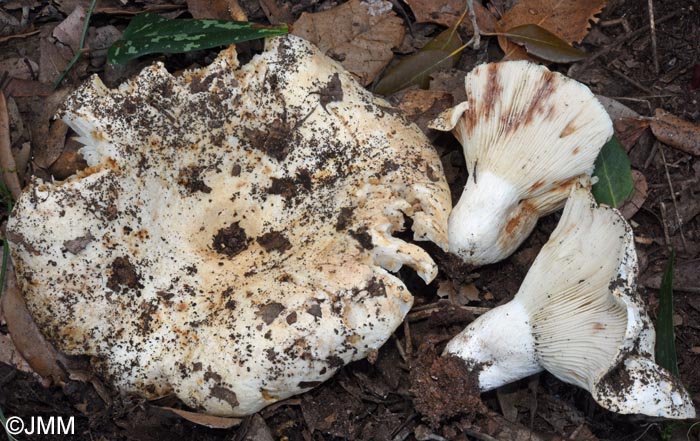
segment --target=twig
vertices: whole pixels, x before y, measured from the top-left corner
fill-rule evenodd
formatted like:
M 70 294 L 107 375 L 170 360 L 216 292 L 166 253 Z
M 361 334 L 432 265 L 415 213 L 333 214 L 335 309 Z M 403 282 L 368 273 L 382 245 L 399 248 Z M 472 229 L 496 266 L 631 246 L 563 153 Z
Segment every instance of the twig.
M 0 37 L 0 43 L 11 40 L 12 39 L 21 38 L 25 38 L 39 33 L 41 31 L 39 30 L 35 30 L 25 33 L 6 36 Z
M 616 76 L 626 81 L 632 85 L 643 91 L 649 94 L 653 94 L 653 91 L 640 83 L 632 79 L 620 72 L 616 70 L 610 69 L 610 72 L 614 74 Z
M 406 355 L 409 356 L 412 354 L 412 341 L 409 321 L 407 319 L 405 322 L 404 320 L 404 325 L 405 351 Z
M 88 30 L 89 24 L 90 19 L 96 5 L 97 0 L 92 0 L 89 8 L 86 14 L 84 26 L 79 45 L 78 49 L 75 54 L 72 60 L 68 64 L 64 70 L 55 82 L 53 86 L 53 90 L 56 90 L 60 84 L 66 76 L 72 67 L 78 60 L 82 54 Z
M 479 49 L 480 43 L 480 32 L 477 21 L 476 15 L 474 9 L 473 0 L 467 0 L 466 5 L 469 17 L 472 25 L 473 31 L 473 36 L 466 44 L 468 47 L 471 43 L 473 49 Z
M 407 319 L 412 322 L 418 321 L 429 317 L 441 309 L 441 306 L 436 304 L 430 304 L 420 308 L 420 309 L 417 308 L 408 314 Z M 475 315 L 481 315 L 489 311 L 492 308 L 470 306 L 452 305 L 452 307 L 466 311 L 471 313 Z
M 653 59 L 654 64 L 655 74 L 658 75 L 660 71 L 658 58 L 657 47 L 656 32 L 656 28 L 654 19 L 654 15 L 653 0 L 648 0 L 648 8 L 650 24 L 652 53 Z
M 682 243 L 685 251 L 687 251 L 687 244 L 684 236 L 683 227 L 683 222 L 678 209 L 675 193 L 668 169 L 668 165 L 666 161 L 665 156 L 663 149 L 663 145 L 660 145 L 659 149 L 664 167 L 665 173 L 670 191 L 675 213 L 678 226 L 678 230 L 680 234 Z
M 2 172 L 2 180 L 10 191 L 12 198 L 16 200 L 21 192 L 21 187 L 17 173 L 15 161 L 11 151 L 11 145 L 9 121 L 9 116 L 5 99 L 4 93 L 0 90 L 0 169 Z
M 667 212 L 666 207 L 664 202 L 660 202 L 660 208 L 662 224 L 664 235 L 664 239 L 668 250 L 671 251 L 671 242 L 668 227 L 667 216 Z
M 650 152 L 649 155 L 645 161 L 644 166 L 644 170 L 648 169 L 658 150 L 658 142 L 654 142 L 654 143 Z

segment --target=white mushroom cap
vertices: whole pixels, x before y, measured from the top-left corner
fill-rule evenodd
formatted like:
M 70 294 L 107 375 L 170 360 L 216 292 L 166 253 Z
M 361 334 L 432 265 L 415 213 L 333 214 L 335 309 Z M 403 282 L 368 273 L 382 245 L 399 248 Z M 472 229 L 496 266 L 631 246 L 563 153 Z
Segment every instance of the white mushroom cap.
M 42 182 L 35 178 L 18 201 L 7 227 L 21 287 L 35 321 L 61 352 L 91 355 L 95 365 L 119 390 L 153 398 L 173 393 L 195 409 L 218 415 L 247 415 L 266 405 L 317 386 L 347 362 L 363 358 L 386 341 L 411 307 L 413 298 L 401 281 L 390 273 L 407 264 L 428 282 L 438 270 L 426 252 L 391 235 L 404 229 L 404 216 L 412 217 L 415 240 L 431 240 L 446 249 L 450 198 L 439 158 L 421 131 L 363 88 L 338 65 L 301 38 L 288 36 L 268 40 L 265 51 L 239 70 L 234 48 L 222 52 L 212 66 L 173 77 L 158 63 L 115 90 L 107 89 L 96 76 L 68 99 L 61 116 L 79 134 L 90 168 L 63 182 Z
M 653 349 L 655 336 L 652 324 L 636 291 L 637 263 L 632 230 L 617 210 L 597 206 L 587 190 L 579 186 L 573 189 L 559 224 L 538 255 L 515 297 L 511 302 L 493 309 L 473 322 L 447 345 L 446 352 L 463 358 L 478 376 L 481 390 L 489 390 L 544 369 L 561 379 L 590 391 L 601 406 L 618 413 L 639 413 L 670 418 L 692 418 L 696 414 L 691 399 L 680 382 L 654 363 Z
M 469 177 L 463 193 L 449 218 L 449 249 L 471 265 L 482 265 L 502 260 L 512 253 L 532 231 L 539 217 L 561 208 L 578 176 L 592 174 L 595 159 L 603 145 L 613 134 L 612 122 L 602 106 L 586 86 L 542 66 L 525 61 L 511 61 L 479 65 L 466 76 L 465 83 L 468 100 L 446 111 L 430 124 L 432 128 L 452 132 L 463 146 Z

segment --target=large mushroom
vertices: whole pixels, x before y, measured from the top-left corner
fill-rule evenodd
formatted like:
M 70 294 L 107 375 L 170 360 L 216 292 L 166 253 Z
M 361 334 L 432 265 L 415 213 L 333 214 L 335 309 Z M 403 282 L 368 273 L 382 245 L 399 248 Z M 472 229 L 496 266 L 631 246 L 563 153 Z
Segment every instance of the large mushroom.
M 219 415 L 247 415 L 269 404 L 318 385 L 346 363 L 366 356 L 385 342 L 412 306 L 412 296 L 393 272 L 408 264 L 428 283 L 437 273 L 436 265 L 420 247 L 391 236 L 411 217 L 415 240 L 431 240 L 446 249 L 450 197 L 439 159 L 425 136 L 385 102 L 364 90 L 338 65 L 302 39 L 288 36 L 268 40 L 265 51 L 239 70 L 234 48 L 223 51 L 211 66 L 173 77 L 158 63 L 116 89 L 108 89 L 96 76 L 68 99 L 59 115 L 78 133 L 89 167 L 63 182 L 32 181 L 17 202 L 7 228 L 20 285 L 39 329 L 64 353 L 89 355 L 100 373 L 121 391 L 153 399 L 173 392 L 192 408 Z
M 603 145 L 613 134 L 612 122 L 603 107 L 586 86 L 542 66 L 525 61 L 512 61 L 479 65 L 466 76 L 465 83 L 468 100 L 446 111 L 430 124 L 432 128 L 452 132 L 463 146 L 469 176 L 461 197 L 451 213 L 449 221 L 449 249 L 470 265 L 482 265 L 497 262 L 509 256 L 529 235 L 540 217 L 562 208 L 571 188 L 584 175 L 591 176 L 595 159 Z
M 482 315 L 448 343 L 445 352 L 463 359 L 478 377 L 479 386 L 484 392 L 545 369 L 560 379 L 590 391 L 598 404 L 612 411 L 627 414 L 634 413 L 671 418 L 694 418 L 695 410 L 690 397 L 679 380 L 654 363 L 655 331 L 636 289 L 637 261 L 632 230 L 617 210 L 596 205 L 589 192 L 581 187 L 574 187 L 557 227 L 538 255 L 513 300 Z

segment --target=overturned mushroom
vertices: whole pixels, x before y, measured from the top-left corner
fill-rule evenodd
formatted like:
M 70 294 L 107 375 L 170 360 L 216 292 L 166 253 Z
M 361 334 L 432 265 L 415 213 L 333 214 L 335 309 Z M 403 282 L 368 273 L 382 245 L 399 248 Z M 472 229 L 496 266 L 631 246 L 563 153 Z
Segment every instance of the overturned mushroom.
M 514 61 L 480 65 L 466 76 L 465 83 L 468 100 L 446 111 L 430 124 L 432 128 L 451 131 L 463 146 L 469 177 L 461 197 L 449 218 L 449 249 L 469 264 L 482 265 L 499 261 L 511 254 L 529 235 L 539 218 L 560 208 L 579 175 L 591 175 L 595 159 L 603 145 L 613 135 L 612 123 L 604 109 L 586 86 L 541 66 L 524 61 Z
M 478 376 L 480 388 L 486 391 L 546 369 L 560 379 L 588 390 L 601 406 L 618 413 L 637 413 L 670 418 L 692 418 L 696 414 L 691 399 L 679 381 L 654 363 L 655 332 L 641 300 L 636 292 L 637 262 L 632 230 L 617 210 L 597 206 L 587 190 L 579 187 L 573 190 L 558 226 L 540 252 L 513 300 L 488 312 L 473 322 L 447 345 L 446 353 L 461 357 Z
M 111 91 L 96 76 L 68 99 L 60 116 L 79 134 L 89 168 L 63 182 L 42 182 L 35 178 L 18 201 L 7 227 L 21 286 L 36 323 L 62 352 L 91 355 L 97 369 L 120 390 L 151 398 L 173 393 L 195 409 L 218 415 L 244 415 L 320 384 L 346 363 L 362 358 L 384 343 L 411 307 L 412 297 L 402 282 L 389 272 L 408 264 L 426 281 L 432 280 L 438 269 L 423 249 L 391 236 L 404 228 L 405 216 L 411 217 L 415 240 L 430 240 L 445 248 L 450 196 L 436 152 L 418 129 L 358 85 L 342 68 L 304 40 L 289 36 L 269 40 L 265 51 L 239 70 L 235 50 L 224 50 L 212 65 L 174 78 L 159 64 L 149 67 L 133 80 Z

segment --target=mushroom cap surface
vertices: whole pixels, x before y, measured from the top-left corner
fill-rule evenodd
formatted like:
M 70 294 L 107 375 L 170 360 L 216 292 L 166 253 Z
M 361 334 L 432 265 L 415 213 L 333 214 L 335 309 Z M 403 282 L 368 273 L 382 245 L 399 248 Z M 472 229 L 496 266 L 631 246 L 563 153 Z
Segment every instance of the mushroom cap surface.
M 597 205 L 589 192 L 582 185 L 573 189 L 558 225 L 536 258 L 513 300 L 486 313 L 473 322 L 447 345 L 446 352 L 459 356 L 478 374 L 481 390 L 489 390 L 545 369 L 560 379 L 588 390 L 601 406 L 618 413 L 638 413 L 669 418 L 692 418 L 696 414 L 692 401 L 680 381 L 654 363 L 655 329 L 636 290 L 637 260 L 632 229 L 617 210 Z
M 525 61 L 509 61 L 479 65 L 464 78 L 468 100 L 444 112 L 430 124 L 432 128 L 452 132 L 463 146 L 469 177 L 463 193 L 449 218 L 449 249 L 469 264 L 482 265 L 497 262 L 509 256 L 529 235 L 539 218 L 561 208 L 572 187 L 581 175 L 591 175 L 596 157 L 604 144 L 613 134 L 612 123 L 604 108 L 585 85 L 539 65 Z
M 422 248 L 391 236 L 404 228 L 404 217 L 411 217 L 415 240 L 431 240 L 446 249 L 450 196 L 439 159 L 426 137 L 385 102 L 363 89 L 337 64 L 301 38 L 286 36 L 267 40 L 265 51 L 239 70 L 235 49 L 226 49 L 209 67 L 172 76 L 158 63 L 116 89 L 109 89 L 95 76 L 68 99 L 59 115 L 78 133 L 89 168 L 62 182 L 43 182 L 35 177 L 16 204 L 7 228 L 19 282 L 36 323 L 61 352 L 89 355 L 99 372 L 121 391 L 154 398 L 173 393 L 193 408 L 212 414 L 241 416 L 320 384 L 346 363 L 359 359 L 383 345 L 411 307 L 413 298 L 393 272 L 408 264 L 427 282 L 435 277 L 437 266 Z

